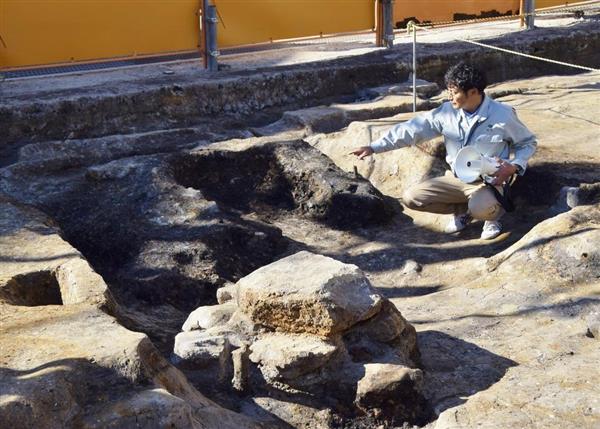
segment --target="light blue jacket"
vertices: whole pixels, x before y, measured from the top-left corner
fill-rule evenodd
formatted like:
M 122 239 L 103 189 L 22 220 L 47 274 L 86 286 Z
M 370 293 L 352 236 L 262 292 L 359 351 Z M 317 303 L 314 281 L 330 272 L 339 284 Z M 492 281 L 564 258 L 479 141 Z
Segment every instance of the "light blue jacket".
M 454 109 L 449 101 L 429 112 L 392 127 L 387 133 L 370 145 L 375 153 L 379 153 L 412 145 L 443 135 L 447 153 L 446 160 L 453 170 L 456 157 L 459 150 L 467 145 L 474 146 L 482 154 L 491 157 L 499 157 L 517 166 L 518 171 L 521 175 L 525 172 L 528 161 L 535 152 L 537 145 L 536 138 L 517 117 L 513 108 L 485 96 L 482 103 L 468 125 L 467 117 L 462 109 Z M 511 149 L 514 157 L 510 159 Z

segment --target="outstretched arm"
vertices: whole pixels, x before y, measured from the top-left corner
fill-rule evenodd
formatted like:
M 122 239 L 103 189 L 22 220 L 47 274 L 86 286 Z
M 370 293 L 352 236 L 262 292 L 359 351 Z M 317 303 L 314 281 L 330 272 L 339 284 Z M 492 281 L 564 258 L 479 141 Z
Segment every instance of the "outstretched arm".
M 368 146 L 362 146 L 349 153 L 355 155 L 362 159 L 373 154 L 387 151 L 416 144 L 423 141 L 429 140 L 441 135 L 441 128 L 435 118 L 436 114 L 438 114 L 442 107 L 440 107 L 425 114 L 417 116 L 409 121 L 397 124 L 390 129 L 382 136 L 377 140 Z
M 349 153 L 355 155 L 361 160 L 364 158 L 373 154 L 373 149 L 369 146 L 363 146 L 356 149 Z
M 414 145 L 424 141 L 430 140 L 442 134 L 441 126 L 435 117 L 441 113 L 442 106 L 438 108 L 405 122 L 396 125 L 381 137 L 370 145 L 374 153 L 379 153 Z

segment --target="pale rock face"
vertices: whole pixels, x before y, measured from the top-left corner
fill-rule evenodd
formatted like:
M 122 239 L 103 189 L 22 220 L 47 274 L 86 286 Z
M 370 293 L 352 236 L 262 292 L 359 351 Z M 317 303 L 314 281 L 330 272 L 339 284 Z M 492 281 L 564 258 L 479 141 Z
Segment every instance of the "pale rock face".
M 373 340 L 385 343 L 390 343 L 401 335 L 404 331 L 410 327 L 408 323 L 394 305 L 390 301 L 385 301 L 380 312 L 373 317 L 365 321 L 354 326 L 350 331 L 346 333 L 346 336 L 356 336 L 361 337 L 365 336 Z
M 400 414 L 406 416 L 412 414 L 416 416 L 423 413 L 423 403 L 417 399 L 423 383 L 423 374 L 421 370 L 398 365 L 383 363 L 370 363 L 364 365 L 364 375 L 358 383 L 355 402 L 358 407 L 366 411 L 373 410 L 391 416 Z
M 586 318 L 586 322 L 588 330 L 586 334 L 600 341 L 600 312 L 596 312 L 591 314 Z
M 239 281 L 239 309 L 249 315 L 253 321 L 276 330 L 295 333 L 310 333 L 325 336 L 330 336 L 374 315 L 379 310 L 382 300 L 374 291 L 365 276 L 356 266 L 341 263 L 330 258 L 305 252 L 301 252 L 256 270 Z
M 223 335 L 214 335 L 210 333 L 195 330 L 180 333 L 175 337 L 174 354 L 178 360 L 192 363 L 195 365 L 206 366 L 216 361 L 225 361 L 231 351 L 231 347 L 227 337 Z
M 227 323 L 230 319 L 237 307 L 233 302 L 227 302 L 227 303 L 219 305 L 200 307 L 192 312 L 188 317 L 182 328 L 183 331 L 188 331 L 200 329 L 208 329 L 215 326 Z
M 284 334 L 279 333 L 264 334 L 250 347 L 251 353 L 249 357 L 251 361 L 258 364 L 263 374 L 267 380 L 293 380 L 307 373 L 318 369 L 327 363 L 338 348 L 332 342 L 323 340 L 313 335 Z
M 88 262 L 81 258 L 74 258 L 56 268 L 55 275 L 59 285 L 63 304 L 88 303 L 92 303 L 103 304 L 105 301 L 112 302 L 108 288 L 102 277 L 91 268 Z
M 514 271 L 514 267 L 518 267 L 528 274 L 535 273 L 534 280 L 539 272 L 550 272 L 553 274 L 543 281 L 549 286 L 558 284 L 565 281 L 590 283 L 595 281 L 600 274 L 600 251 L 598 245 L 600 241 L 600 230 L 597 226 L 597 220 L 600 216 L 600 206 L 579 206 L 567 212 L 546 220 L 537 225 L 517 243 L 486 261 L 488 271 L 502 273 Z
M 237 303 L 238 295 L 238 289 L 236 284 L 230 283 L 218 289 L 216 295 L 218 304 L 223 304 L 230 301 L 233 301 Z
M 250 419 L 219 407 L 192 387 L 183 374 L 167 362 L 144 334 L 133 332 L 122 327 L 111 317 L 90 305 L 80 304 L 27 307 L 8 306 L 0 302 L 0 360 L 4 363 L 0 373 L 0 419 L 3 427 L 27 427 L 50 428 L 63 427 L 110 428 L 148 427 L 199 428 L 209 427 L 230 428 L 252 428 L 257 426 Z
M 169 427 L 175 429 L 182 429 L 199 427 L 195 424 L 191 406 L 183 400 L 171 394 L 162 388 L 144 390 L 137 395 L 109 405 L 98 414 L 84 418 L 83 427 L 90 428 L 97 426 L 99 419 L 104 426 L 117 429 L 125 429 L 133 427 Z

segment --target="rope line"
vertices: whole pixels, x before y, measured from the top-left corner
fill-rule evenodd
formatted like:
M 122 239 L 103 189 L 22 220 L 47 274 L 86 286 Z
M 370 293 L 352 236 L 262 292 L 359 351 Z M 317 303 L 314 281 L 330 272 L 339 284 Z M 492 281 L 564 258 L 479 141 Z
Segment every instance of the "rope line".
M 463 20 L 441 21 L 422 23 L 418 25 L 422 26 L 431 27 L 440 26 L 444 26 L 456 24 L 465 24 L 485 22 L 504 21 L 516 20 L 530 16 L 537 16 L 568 12 L 573 12 L 591 10 L 596 9 L 600 4 L 600 0 L 593 0 L 584 4 L 571 6 L 566 6 L 545 11 L 540 11 L 529 13 L 521 13 L 517 15 L 508 15 L 492 17 L 467 19 Z M 396 29 L 395 32 L 402 32 L 406 29 Z
M 600 72 L 600 69 L 592 68 L 564 62 L 537 56 L 503 48 L 487 44 L 470 40 L 459 38 L 453 38 L 453 40 L 472 44 L 516 55 L 522 56 L 528 58 L 547 62 L 570 67 L 594 72 Z M 428 31 L 433 31 L 429 28 L 424 27 L 415 24 L 411 24 L 412 28 Z

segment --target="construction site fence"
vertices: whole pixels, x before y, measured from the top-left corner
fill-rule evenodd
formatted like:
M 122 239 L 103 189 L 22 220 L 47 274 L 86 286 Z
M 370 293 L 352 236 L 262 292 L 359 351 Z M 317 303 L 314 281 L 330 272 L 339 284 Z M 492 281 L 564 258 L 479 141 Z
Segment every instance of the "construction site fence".
M 0 0 L 0 70 L 16 68 L 141 57 L 198 51 L 201 47 L 201 0 Z M 212 0 L 218 11 L 218 48 L 222 49 L 275 42 L 282 40 L 343 33 L 374 32 L 376 28 L 376 0 Z M 401 27 L 411 20 L 422 23 L 431 22 L 453 22 L 460 19 L 519 15 L 521 0 L 458 0 L 451 2 L 444 0 L 395 0 L 393 18 L 395 26 Z M 561 0 L 536 0 L 537 8 L 581 3 Z

